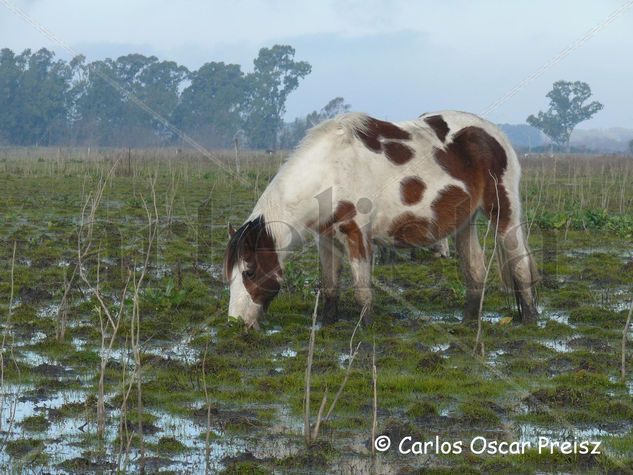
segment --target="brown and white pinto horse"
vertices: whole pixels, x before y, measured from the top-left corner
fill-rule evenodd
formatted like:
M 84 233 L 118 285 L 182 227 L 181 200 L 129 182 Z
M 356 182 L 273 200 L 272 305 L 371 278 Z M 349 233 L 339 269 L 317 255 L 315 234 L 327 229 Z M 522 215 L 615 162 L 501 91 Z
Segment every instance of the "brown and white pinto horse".
M 340 115 L 313 128 L 292 156 L 282 167 L 261 196 L 247 221 L 236 231 L 231 228 L 224 264 L 225 277 L 230 284 L 229 315 L 242 318 L 248 326 L 257 327 L 258 319 L 279 290 L 285 257 L 311 233 L 318 237 L 325 300 L 324 323 L 334 321 L 337 313 L 338 283 L 343 254 L 347 254 L 350 261 L 356 299 L 360 305 L 371 306 L 372 242 L 396 246 L 428 246 L 454 233 L 467 290 L 464 319 L 477 319 L 485 272 L 484 259 L 474 223 L 475 214 L 480 210 L 491 220 L 497 233 L 497 246 L 504 282 L 515 294 L 522 322 L 534 322 L 537 313 L 532 288 L 536 274 L 522 229 L 519 191 L 520 167 L 515 152 L 507 139 L 496 126 L 474 115 L 462 112 L 446 111 L 424 115 L 411 122 L 390 123 L 358 113 Z

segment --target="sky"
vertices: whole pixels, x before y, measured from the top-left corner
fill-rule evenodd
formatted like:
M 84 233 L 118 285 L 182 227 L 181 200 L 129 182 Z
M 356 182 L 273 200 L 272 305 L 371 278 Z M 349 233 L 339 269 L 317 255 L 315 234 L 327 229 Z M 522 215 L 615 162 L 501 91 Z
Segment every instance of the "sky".
M 235 0 L 228 2 L 193 0 L 0 0 L 0 45 L 17 51 L 47 47 L 66 60 L 70 55 L 63 45 L 94 60 L 136 52 L 176 61 L 194 70 L 209 60 L 241 64 L 244 71 L 249 71 L 260 48 L 287 43 L 296 49 L 295 59 L 309 61 L 313 71 L 287 100 L 287 120 L 319 109 L 335 96 L 341 96 L 356 110 L 389 120 L 407 120 L 432 110 L 455 109 L 481 113 L 593 28 L 606 20 L 617 8 L 632 0 L 478 0 L 448 0 L 443 2 L 420 0 Z M 524 123 L 528 115 L 548 108 L 546 94 L 556 80 L 585 80 L 605 108 L 580 128 L 633 127 L 633 96 L 631 89 L 633 74 L 633 5 L 565 58 L 545 69 L 540 76 L 529 82 L 505 102 L 485 115 L 496 123 Z M 6 5 L 18 7 L 28 16 L 27 20 L 14 14 Z M 39 24 L 55 36 L 54 41 L 35 27 Z

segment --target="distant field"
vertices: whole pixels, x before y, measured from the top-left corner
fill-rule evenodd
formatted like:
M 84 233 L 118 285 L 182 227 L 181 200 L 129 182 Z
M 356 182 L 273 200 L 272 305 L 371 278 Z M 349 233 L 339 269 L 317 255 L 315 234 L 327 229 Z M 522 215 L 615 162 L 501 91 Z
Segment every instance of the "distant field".
M 394 258 L 376 261 L 375 324 L 359 329 L 353 340 L 362 343 L 331 419 L 324 424 L 318 444 L 307 451 L 302 434 L 304 382 L 311 314 L 319 281 L 316 247 L 307 247 L 288 261 L 283 290 L 272 304 L 260 332 L 245 332 L 240 323 L 227 320 L 228 292 L 222 280 L 222 260 L 229 222 L 240 225 L 287 154 L 239 152 L 239 179 L 199 153 L 176 150 L 0 149 L 0 313 L 1 323 L 0 470 L 57 472 L 131 470 L 191 472 L 260 473 L 396 473 L 426 469 L 440 473 L 627 472 L 633 470 L 633 374 L 620 379 L 622 334 L 633 292 L 633 158 L 612 156 L 524 157 L 522 192 L 530 243 L 544 276 L 538 288 L 540 315 L 537 327 L 515 325 L 512 299 L 501 291 L 497 275 L 491 275 L 484 304 L 483 355 L 473 355 L 475 330 L 460 323 L 464 292 L 455 257 L 439 260 L 426 251 L 399 251 Z M 534 449 L 522 455 L 399 455 L 392 451 L 371 458 L 372 388 L 372 350 L 374 342 L 377 373 L 377 434 L 426 440 L 470 440 L 474 437 L 535 443 L 540 435 L 556 440 L 589 439 L 602 441 L 602 455 L 538 454 Z M 352 333 L 358 317 L 348 274 L 344 274 L 342 321 L 317 330 L 311 396 L 314 419 L 326 387 L 331 401 L 346 373 Z M 232 171 L 237 167 L 233 150 L 211 154 Z M 633 342 L 626 349 L 627 367 L 633 368 Z M 86 251 L 80 266 L 77 254 Z

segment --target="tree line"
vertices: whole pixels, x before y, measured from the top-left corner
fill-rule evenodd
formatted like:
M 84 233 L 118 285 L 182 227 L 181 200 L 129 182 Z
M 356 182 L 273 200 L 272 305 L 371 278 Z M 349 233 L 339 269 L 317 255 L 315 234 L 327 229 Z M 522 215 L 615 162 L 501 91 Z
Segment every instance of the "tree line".
M 287 97 L 312 70 L 308 62 L 295 60 L 295 50 L 289 45 L 275 45 L 270 48 L 262 48 L 254 60 L 252 72 L 245 73 L 240 65 L 221 62 L 208 62 L 193 72 L 173 61 L 163 61 L 154 56 L 131 54 L 117 58 L 87 62 L 85 56 L 78 56 L 68 61 L 57 59 L 52 51 L 44 49 L 34 52 L 28 49 L 18 54 L 9 49 L 0 50 L 0 144 L 31 145 L 161 146 L 178 144 L 179 137 L 172 125 L 207 147 L 231 147 L 235 138 L 250 148 L 275 149 L 281 144 L 292 146 L 296 141 L 290 130 L 299 134 L 292 125 L 284 127 L 283 118 Z
M 275 45 L 260 50 L 253 62 L 252 72 L 245 73 L 240 65 L 209 61 L 193 72 L 178 63 L 140 54 L 130 54 L 117 58 L 89 62 L 81 55 L 68 61 L 57 59 L 52 51 L 43 48 L 33 53 L 29 48 L 18 55 L 8 48 L 0 50 L 0 145 L 86 145 L 128 147 L 178 145 L 183 132 L 200 144 L 212 148 L 231 148 L 236 138 L 242 147 L 262 149 L 293 148 L 311 127 L 350 108 L 342 97 L 334 98 L 320 110 L 287 124 L 283 122 L 287 97 L 312 70 L 308 62 L 295 60 L 295 51 L 290 45 Z M 541 131 L 554 143 L 569 150 L 571 134 L 577 124 L 590 118 L 604 107 L 597 101 L 587 103 L 592 94 L 589 85 L 580 81 L 556 81 L 547 96 L 550 100 L 549 110 L 527 117 L 527 123 Z M 633 150 L 633 140 L 629 146 Z

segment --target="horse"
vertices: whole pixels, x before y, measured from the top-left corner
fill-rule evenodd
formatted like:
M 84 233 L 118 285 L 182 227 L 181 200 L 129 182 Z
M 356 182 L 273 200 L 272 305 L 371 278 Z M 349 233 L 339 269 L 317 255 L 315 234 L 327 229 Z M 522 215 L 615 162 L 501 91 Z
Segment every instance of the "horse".
M 376 244 L 399 247 L 431 246 L 453 234 L 466 288 L 464 322 L 472 322 L 479 318 L 486 268 L 475 222 L 479 211 L 490 221 L 496 240 L 495 246 L 503 283 L 514 294 L 521 323 L 536 322 L 537 310 L 533 288 L 538 274 L 522 228 L 519 188 L 521 171 L 517 156 L 508 139 L 495 125 L 473 114 L 456 111 L 424 113 L 416 120 L 394 123 L 374 118 L 364 113 L 345 113 L 313 127 L 267 186 L 247 220 L 236 230 L 229 224 L 229 239 L 224 260 L 224 275 L 230 289 L 229 316 L 242 318 L 247 327 L 259 328 L 258 320 L 280 290 L 285 258 L 312 234 L 317 238 L 321 267 L 324 302 L 322 319 L 324 324 L 336 321 L 338 311 L 339 279 L 343 256 L 348 255 L 356 300 L 366 311 L 372 307 L 372 246 Z

